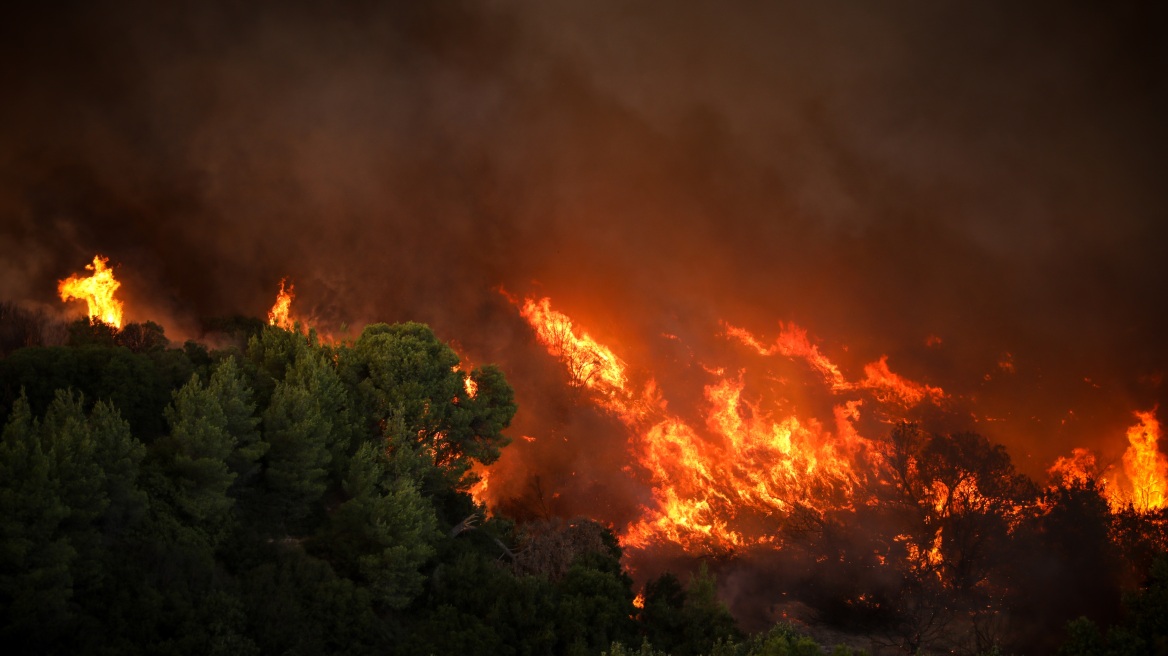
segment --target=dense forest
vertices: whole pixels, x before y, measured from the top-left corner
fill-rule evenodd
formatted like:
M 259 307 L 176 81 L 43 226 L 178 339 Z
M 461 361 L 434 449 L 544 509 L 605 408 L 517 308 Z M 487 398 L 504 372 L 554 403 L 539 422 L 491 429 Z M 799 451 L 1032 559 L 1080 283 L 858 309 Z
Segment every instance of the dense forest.
M 504 433 L 517 408 L 511 386 L 496 366 L 461 370 L 459 356 L 424 324 L 369 325 L 352 342 L 329 344 L 308 333 L 237 318 L 214 324 L 221 348 L 190 342 L 175 348 L 156 323 L 130 324 L 121 330 L 85 321 L 54 329 L 44 318 L 4 306 L 0 367 L 0 642 L 21 653 L 277 654 L 355 653 L 434 654 L 821 654 L 826 648 L 788 623 L 746 636 L 717 596 L 716 562 L 688 574 L 662 573 L 636 591 L 612 528 L 587 519 L 527 518 L 521 522 L 488 512 L 469 495 L 475 463 L 493 463 L 509 440 Z M 1162 556 L 1164 517 L 1112 513 L 1091 480 L 1042 491 L 1014 471 L 1003 448 L 975 435 L 932 435 L 904 423 L 888 439 L 893 454 L 910 455 L 879 506 L 881 518 L 809 518 L 801 526 L 802 548 L 824 556 L 810 561 L 805 599 L 827 627 L 882 636 L 890 649 L 925 654 L 960 614 L 987 636 L 1012 635 L 1017 644 L 1074 655 L 1168 653 L 1168 565 Z M 865 538 L 892 515 L 903 525 L 944 526 L 951 536 L 943 567 L 880 568 Z M 977 475 L 983 497 L 933 509 L 911 500 L 934 479 Z M 1006 608 L 1020 629 L 1006 635 L 982 625 L 975 607 Z M 1041 495 L 1044 511 L 1012 518 L 1016 500 Z M 970 653 L 1003 653 L 1003 645 L 989 638 Z M 52 327 L 62 346 L 43 345 Z M 854 653 L 842 644 L 832 654 Z

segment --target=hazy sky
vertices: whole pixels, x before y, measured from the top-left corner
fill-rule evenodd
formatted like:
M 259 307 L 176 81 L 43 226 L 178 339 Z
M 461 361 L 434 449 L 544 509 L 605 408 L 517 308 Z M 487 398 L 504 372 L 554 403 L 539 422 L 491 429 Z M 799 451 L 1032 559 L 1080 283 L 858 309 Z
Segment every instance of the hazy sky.
M 284 275 L 296 283 L 300 307 L 332 323 L 422 319 L 476 359 L 500 361 L 519 390 L 528 426 L 539 425 L 539 380 L 554 373 L 499 290 L 543 295 L 650 369 L 663 332 L 678 336 L 701 354 L 722 320 L 773 335 L 781 319 L 804 326 L 847 368 L 887 355 L 894 369 L 954 393 L 962 422 L 1010 446 L 1016 460 L 1032 474 L 1075 444 L 1092 444 L 1117 458 L 1130 412 L 1164 402 L 1168 208 L 1168 56 L 1164 10 L 1155 2 L 1093 9 L 1059 2 L 498 2 L 189 2 L 38 3 L 5 17 L 0 35 L 0 298 L 57 306 L 55 284 L 101 252 L 117 267 L 131 320 L 160 319 L 173 337 L 196 336 L 200 318 L 239 312 L 262 316 Z

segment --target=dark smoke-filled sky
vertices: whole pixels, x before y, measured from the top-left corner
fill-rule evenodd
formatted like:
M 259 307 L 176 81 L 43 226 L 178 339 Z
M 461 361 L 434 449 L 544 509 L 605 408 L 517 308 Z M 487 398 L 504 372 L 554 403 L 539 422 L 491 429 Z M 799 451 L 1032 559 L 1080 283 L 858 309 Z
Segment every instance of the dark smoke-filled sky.
M 633 362 L 652 367 L 666 332 L 700 353 L 725 321 L 773 336 L 780 320 L 796 322 L 850 372 L 885 353 L 896 372 L 945 388 L 955 398 L 949 429 L 974 429 L 1008 445 L 1020 468 L 1035 475 L 1073 446 L 1093 446 L 1114 462 L 1133 412 L 1165 403 L 1168 210 L 1168 45 L 1163 8 L 1152 2 L 1090 8 L 1059 2 L 371 2 L 212 2 L 30 2 L 0 23 L 0 298 L 56 308 L 55 284 L 102 252 L 115 265 L 130 320 L 158 319 L 172 338 L 198 337 L 201 319 L 238 313 L 262 317 L 284 275 L 297 286 L 297 308 L 333 325 L 413 319 L 427 322 L 477 362 L 500 361 L 519 393 L 518 431 L 535 430 L 558 401 L 539 391 L 556 371 L 500 290 L 546 296 Z M 560 420 L 572 437 L 550 468 L 578 465 L 588 440 L 612 425 Z

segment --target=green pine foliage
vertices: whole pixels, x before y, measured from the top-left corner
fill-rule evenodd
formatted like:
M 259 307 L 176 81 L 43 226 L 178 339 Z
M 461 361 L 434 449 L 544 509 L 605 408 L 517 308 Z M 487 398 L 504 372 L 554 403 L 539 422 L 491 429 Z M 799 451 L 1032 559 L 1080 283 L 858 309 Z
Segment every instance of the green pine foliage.
M 458 355 L 423 324 L 371 325 L 349 344 L 322 344 L 315 334 L 251 325 L 230 349 L 212 352 L 192 341 L 173 349 L 156 323 L 121 330 L 81 323 L 70 327 L 70 346 L 15 348 L 0 358 L 0 640 L 11 653 L 206 654 L 410 654 L 768 656 L 859 653 L 842 646 L 830 650 L 788 625 L 744 637 L 718 596 L 715 576 L 703 565 L 685 581 L 669 573 L 647 582 L 639 609 L 613 531 L 587 519 L 514 521 L 486 515 L 467 493 L 474 464 L 495 462 L 509 441 L 505 432 L 516 410 L 512 387 L 493 365 L 463 370 Z M 905 429 L 892 436 L 903 452 L 926 466 L 908 467 L 886 504 L 890 511 L 958 536 L 968 534 L 1051 553 L 1061 565 L 1051 575 L 1109 562 L 1108 509 L 1092 488 L 1068 489 L 1050 499 L 1056 510 L 1010 533 L 998 507 L 950 508 L 942 518 L 912 499 L 933 481 L 989 476 L 1003 484 L 994 499 L 1028 494 L 1003 453 L 978 436 L 932 437 Z M 1090 619 L 1071 623 L 1063 654 L 1165 654 L 1167 565 L 1160 559 L 1139 592 L 1128 597 L 1123 621 L 1103 629 Z M 941 573 L 952 589 L 975 599 L 994 591 L 983 572 L 998 566 L 988 545 L 954 540 Z M 908 618 L 931 597 L 913 598 L 903 607 L 889 605 L 898 598 L 877 590 L 867 597 L 880 612 L 850 609 L 839 616 L 871 622 Z M 826 524 L 816 536 L 842 554 L 848 556 L 847 528 Z M 1103 574 L 1084 577 L 1078 597 L 1104 598 Z M 1035 613 L 1058 606 L 1048 595 L 1027 606 L 1024 599 L 1009 602 Z M 873 548 L 857 539 L 857 572 Z M 1130 538 L 1143 534 L 1139 522 L 1122 530 Z M 991 473 L 968 470 L 969 462 L 984 463 Z M 834 606 L 819 604 L 826 618 Z
M 504 432 L 516 410 L 512 389 L 497 367 L 460 370 L 458 356 L 423 324 L 371 325 L 352 344 L 324 345 L 311 333 L 267 327 L 252 336 L 245 348 L 213 353 L 193 342 L 171 349 L 157 325 L 143 324 L 126 333 L 81 323 L 71 327 L 70 346 L 18 348 L 0 360 L 0 402 L 4 426 L 0 455 L 0 640 L 23 652 L 191 654 L 450 653 L 535 654 L 598 653 L 615 641 L 637 638 L 631 579 L 622 571 L 613 534 L 589 521 L 549 525 L 525 533 L 503 518 L 486 518 L 466 492 L 473 463 L 493 463 L 509 440 Z

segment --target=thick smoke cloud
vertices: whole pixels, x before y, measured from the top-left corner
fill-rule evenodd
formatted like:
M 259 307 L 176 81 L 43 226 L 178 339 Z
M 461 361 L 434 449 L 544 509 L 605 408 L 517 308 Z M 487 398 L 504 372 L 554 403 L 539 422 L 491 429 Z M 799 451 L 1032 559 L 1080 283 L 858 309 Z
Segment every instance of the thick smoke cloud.
M 430 323 L 477 363 L 499 361 L 520 393 L 513 469 L 541 476 L 554 512 L 573 512 L 604 505 L 614 522 L 633 514 L 644 492 L 620 476 L 626 434 L 551 384 L 560 375 L 499 291 L 545 294 L 632 362 L 663 367 L 689 350 L 700 364 L 722 319 L 772 334 L 779 320 L 798 322 L 851 371 L 887 352 L 896 371 L 943 387 L 956 398 L 952 428 L 971 428 L 1008 444 L 1021 469 L 1035 474 L 1073 446 L 1088 445 L 1117 460 L 1131 412 L 1164 401 L 1166 237 L 1167 56 L 1159 7 L 1075 8 L 1059 3 L 840 3 L 504 2 L 494 3 L 77 3 L 27 7 L 0 26 L 0 297 L 55 307 L 55 283 L 101 252 L 117 265 L 131 320 L 160 319 L 173 337 L 197 336 L 204 317 L 265 312 L 283 275 L 296 283 L 299 308 L 333 325 L 413 319 Z

